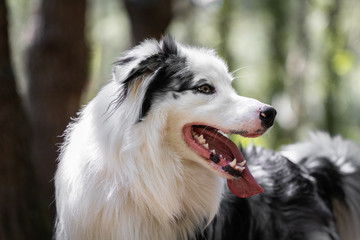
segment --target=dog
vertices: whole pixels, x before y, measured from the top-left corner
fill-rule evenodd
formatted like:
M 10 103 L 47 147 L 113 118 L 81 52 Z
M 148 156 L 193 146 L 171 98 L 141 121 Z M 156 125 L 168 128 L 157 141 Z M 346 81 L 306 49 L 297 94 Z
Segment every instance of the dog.
M 264 188 L 264 193 L 245 199 L 236 197 L 228 191 L 221 203 L 219 212 L 213 221 L 202 234 L 199 234 L 198 239 L 230 239 L 253 240 L 259 239 L 266 240 L 356 240 L 360 239 L 360 149 L 358 145 L 339 136 L 331 137 L 325 132 L 313 132 L 306 141 L 283 147 L 281 151 L 277 152 L 259 147 L 251 146 L 243 149 L 243 154 L 248 163 L 249 168 L 258 182 Z
M 227 138 L 227 134 L 239 134 L 245 137 L 258 137 L 267 131 L 273 124 L 277 112 L 274 108 L 253 99 L 238 96 L 231 86 L 232 76 L 224 62 L 211 50 L 186 46 L 176 42 L 167 35 L 160 42 L 148 40 L 124 54 L 114 65 L 113 78 L 79 114 L 78 118 L 69 125 L 65 133 L 65 141 L 60 150 L 59 162 L 55 178 L 57 217 L 55 229 L 55 239 L 212 239 L 269 240 L 360 240 L 360 150 L 357 145 L 340 137 L 331 137 L 325 133 L 313 133 L 307 141 L 287 146 L 279 152 L 253 146 L 240 149 Z
M 249 197 L 264 191 L 254 179 L 241 152 L 234 143 L 227 138 L 227 134 L 238 134 L 245 137 L 258 137 L 267 131 L 273 124 L 276 113 L 274 108 L 257 100 L 237 95 L 231 84 L 233 78 L 224 61 L 212 50 L 187 46 L 177 43 L 172 37 L 166 36 L 159 41 L 147 40 L 127 52 L 114 63 L 112 80 L 81 110 L 78 117 L 68 127 L 64 134 L 65 140 L 60 150 L 58 166 L 55 176 L 57 218 L 55 229 L 55 240 L 70 239 L 165 239 L 191 239 L 211 223 L 218 211 L 227 184 L 231 192 L 239 197 Z

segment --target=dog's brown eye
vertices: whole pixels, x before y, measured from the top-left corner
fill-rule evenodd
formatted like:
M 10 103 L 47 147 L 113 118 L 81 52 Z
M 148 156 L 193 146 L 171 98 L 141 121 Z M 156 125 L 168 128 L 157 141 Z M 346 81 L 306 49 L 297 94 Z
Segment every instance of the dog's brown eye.
M 204 84 L 200 86 L 197 89 L 199 92 L 207 94 L 210 94 L 215 92 L 215 88 L 212 86 L 208 84 Z

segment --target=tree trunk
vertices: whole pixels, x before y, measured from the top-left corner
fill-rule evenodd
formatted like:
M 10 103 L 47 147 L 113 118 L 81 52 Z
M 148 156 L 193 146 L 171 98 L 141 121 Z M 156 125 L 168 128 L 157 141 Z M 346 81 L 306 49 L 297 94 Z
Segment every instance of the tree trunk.
M 131 0 L 125 0 L 125 5 L 128 12 L 131 24 L 132 36 L 132 45 L 135 45 L 147 38 L 155 38 L 159 39 L 164 33 L 173 17 L 172 4 L 171 0 Z
M 38 199 L 38 189 L 30 159 L 30 130 L 24 109 L 17 91 L 15 80 L 11 64 L 8 36 L 7 12 L 5 0 L 0 0 L 0 104 L 0 150 L 1 154 L 0 163 L 0 239 L 49 239 L 51 231 L 43 217 L 44 211 L 41 203 Z
M 75 1 L 69 0 L 40 0 L 37 4 L 33 25 L 33 31 L 26 59 L 26 65 L 29 83 L 29 111 L 34 140 L 32 146 L 34 163 L 36 174 L 39 179 L 43 198 L 50 210 L 49 215 L 50 219 L 54 219 L 55 209 L 54 204 L 52 204 L 54 195 L 53 179 L 56 166 L 58 144 L 64 141 L 61 137 L 71 117 L 75 116 L 78 110 L 82 91 L 87 81 L 88 63 L 88 50 L 85 38 L 85 22 L 86 0 L 79 0 Z
M 324 121 L 325 125 L 325 129 L 331 134 L 334 135 L 339 133 L 338 120 L 339 116 L 338 103 L 339 99 L 340 77 L 336 72 L 334 68 L 334 62 L 333 64 L 334 57 L 340 49 L 343 49 L 343 44 L 341 40 L 344 37 L 341 34 L 339 27 L 339 18 L 340 12 L 342 5 L 340 0 L 335 0 L 332 4 L 328 11 L 328 17 L 329 23 L 327 33 L 328 42 L 329 46 L 326 55 L 327 81 L 326 88 L 325 111 L 325 117 Z M 343 123 L 345 123 L 346 119 L 342 119 Z
M 229 69 L 233 69 L 232 62 L 233 64 L 233 57 L 230 50 L 229 49 L 230 44 L 229 43 L 231 23 L 232 15 L 234 8 L 234 1 L 232 0 L 223 0 L 221 10 L 220 8 L 218 20 L 219 19 L 217 28 L 219 33 L 221 37 L 221 41 L 218 46 L 217 49 L 218 54 L 227 61 Z

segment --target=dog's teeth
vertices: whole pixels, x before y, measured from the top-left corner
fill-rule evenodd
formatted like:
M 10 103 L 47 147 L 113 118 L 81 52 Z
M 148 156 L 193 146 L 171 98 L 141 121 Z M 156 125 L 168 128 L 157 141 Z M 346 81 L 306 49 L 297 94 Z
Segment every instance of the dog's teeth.
M 246 164 L 246 160 L 244 160 L 240 163 L 237 164 L 242 167 Z
M 242 171 L 246 168 L 244 167 L 243 167 L 236 165 L 235 168 L 235 170 Z
M 205 144 L 206 143 L 206 139 L 204 139 L 203 135 L 200 135 L 198 138 L 199 143 L 201 144 Z
M 211 153 L 216 154 L 216 153 L 215 149 L 210 150 Z
M 220 154 L 219 157 L 222 158 L 224 157 Z
M 209 144 L 207 143 L 202 145 L 207 149 L 209 149 Z
M 236 159 L 233 160 L 233 161 L 228 164 L 233 168 L 236 166 Z

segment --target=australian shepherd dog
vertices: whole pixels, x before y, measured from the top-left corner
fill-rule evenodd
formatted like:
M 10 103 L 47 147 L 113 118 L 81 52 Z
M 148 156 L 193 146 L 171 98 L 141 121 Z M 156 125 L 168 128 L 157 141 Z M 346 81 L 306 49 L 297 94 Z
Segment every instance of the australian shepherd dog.
M 69 125 L 65 133 L 65 141 L 61 148 L 58 167 L 55 178 L 57 217 L 55 232 L 55 240 L 100 239 L 155 239 L 159 240 L 192 239 L 340 239 L 339 232 L 349 239 L 359 239 L 360 186 L 359 163 L 360 150 L 356 145 L 339 138 L 333 139 L 323 134 L 316 134 L 317 145 L 311 142 L 288 147 L 280 153 L 254 147 L 241 150 L 228 138 L 227 134 L 238 134 L 245 137 L 258 137 L 273 125 L 276 112 L 274 108 L 257 100 L 237 95 L 231 84 L 233 78 L 225 63 L 211 50 L 186 46 L 176 42 L 168 36 L 159 41 L 148 40 L 127 52 L 114 63 L 113 78 L 80 112 L 78 118 Z

